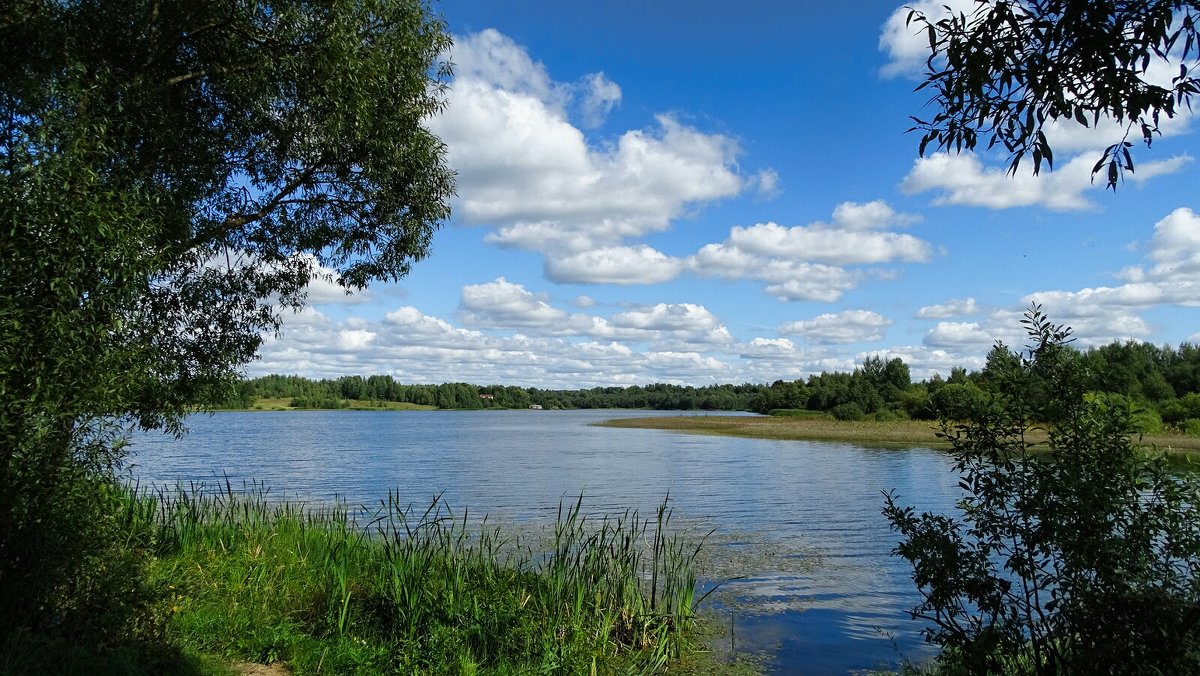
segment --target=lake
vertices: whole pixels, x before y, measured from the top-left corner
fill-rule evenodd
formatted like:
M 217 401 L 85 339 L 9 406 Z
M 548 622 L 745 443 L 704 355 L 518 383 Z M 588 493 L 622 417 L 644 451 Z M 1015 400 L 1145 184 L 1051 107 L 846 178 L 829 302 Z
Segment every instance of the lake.
M 720 575 L 746 577 L 725 584 L 715 607 L 727 624 L 732 618 L 737 650 L 762 653 L 768 670 L 778 673 L 837 674 L 896 665 L 900 660 L 925 661 L 933 654 L 906 612 L 918 602 L 907 563 L 889 554 L 898 539 L 881 515 L 882 491 L 893 489 L 919 510 L 949 511 L 960 492 L 947 454 L 929 449 L 879 449 L 844 443 L 763 440 L 596 427 L 589 423 L 620 417 L 698 414 L 677 412 L 590 410 L 583 411 L 235 412 L 189 418 L 190 434 L 181 440 L 158 434 L 135 437 L 130 472 L 144 486 L 193 481 L 263 481 L 274 496 L 322 502 L 340 498 L 354 504 L 375 504 L 393 489 L 415 505 L 424 506 L 438 493 L 453 507 L 524 525 L 553 522 L 561 499 L 573 500 L 582 493 L 586 512 L 618 514 L 632 507 L 649 516 L 668 493 L 678 521 L 691 529 L 718 529 L 709 547 L 723 551 Z

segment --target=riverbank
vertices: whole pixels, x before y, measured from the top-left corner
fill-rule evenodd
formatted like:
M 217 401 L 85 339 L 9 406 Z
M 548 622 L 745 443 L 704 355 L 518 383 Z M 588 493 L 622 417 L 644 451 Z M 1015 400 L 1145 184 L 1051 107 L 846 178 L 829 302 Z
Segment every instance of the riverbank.
M 420 411 L 437 410 L 436 406 L 416 404 L 405 402 L 348 399 L 342 400 L 335 400 L 336 405 L 324 406 L 305 406 L 297 407 L 292 405 L 294 398 L 256 398 L 248 408 L 227 408 L 217 409 L 224 412 L 267 411 L 331 410 L 378 411 Z
M 243 674 L 247 664 L 285 665 L 287 674 L 447 673 L 653 673 L 668 670 L 683 673 L 725 671 L 704 647 L 697 615 L 695 559 L 701 544 L 666 529 L 671 513 L 665 504 L 647 519 L 630 512 L 610 519 L 583 518 L 582 500 L 561 505 L 558 520 L 535 539 L 488 525 L 488 520 L 453 511 L 436 498 L 428 508 L 412 509 L 393 494 L 372 513 L 335 506 L 316 507 L 267 500 L 265 491 L 238 492 L 227 489 L 220 493 L 173 491 L 124 497 L 118 517 L 130 552 L 142 560 L 138 597 L 128 599 L 132 607 L 142 607 L 149 650 L 123 650 L 100 657 L 90 653 L 71 655 L 73 645 L 50 646 L 30 635 L 28 645 L 6 644 L 0 659 L 3 673 L 40 673 L 69 664 L 79 673 Z
M 939 429 L 936 423 L 929 421 L 840 421 L 824 418 L 773 416 L 671 416 L 616 419 L 595 423 L 605 427 L 667 430 L 685 433 L 785 440 L 838 441 L 870 446 L 918 446 L 934 448 L 950 448 L 950 443 L 936 436 Z M 1176 454 L 1190 456 L 1200 454 L 1200 438 L 1181 435 L 1156 435 L 1143 437 L 1142 443 Z M 1035 431 L 1030 434 L 1031 441 L 1045 442 L 1045 432 Z

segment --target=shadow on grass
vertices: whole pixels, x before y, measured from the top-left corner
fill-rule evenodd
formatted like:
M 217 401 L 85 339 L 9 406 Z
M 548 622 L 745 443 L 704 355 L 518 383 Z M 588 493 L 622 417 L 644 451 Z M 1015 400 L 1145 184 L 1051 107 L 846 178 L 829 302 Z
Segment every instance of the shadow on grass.
M 237 673 L 222 658 L 192 653 L 170 645 L 129 645 L 116 647 L 100 652 L 80 646 L 61 638 L 50 639 L 25 635 L 9 636 L 0 645 L 0 676 L 30 676 L 48 674 L 71 676 L 233 676 Z

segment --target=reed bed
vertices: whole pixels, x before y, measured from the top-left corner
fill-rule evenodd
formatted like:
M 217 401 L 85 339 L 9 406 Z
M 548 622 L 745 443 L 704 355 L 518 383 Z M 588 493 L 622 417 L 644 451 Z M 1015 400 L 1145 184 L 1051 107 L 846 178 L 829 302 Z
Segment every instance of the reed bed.
M 597 424 L 604 427 L 655 429 L 701 434 L 789 440 L 839 441 L 872 446 L 950 448 L 949 442 L 936 436 L 940 429 L 937 422 L 929 421 L 840 421 L 829 418 L 774 416 L 665 416 L 608 420 Z M 1142 436 L 1139 443 L 1182 457 L 1200 453 L 1200 437 L 1168 433 Z M 1047 436 L 1043 430 L 1030 430 L 1030 438 L 1035 443 L 1046 442 Z
M 188 649 L 262 663 L 283 662 L 296 674 L 411 673 L 653 673 L 694 648 L 691 637 L 697 600 L 695 565 L 701 541 L 670 532 L 671 510 L 665 500 L 650 518 L 631 510 L 615 517 L 588 517 L 581 499 L 560 504 L 557 521 L 542 537 L 522 536 L 453 510 L 438 497 L 424 509 L 415 509 L 394 492 L 371 509 L 269 500 L 261 484 L 234 491 L 227 481 L 220 491 L 198 485 L 157 492 L 133 491 L 123 514 L 131 546 L 153 551 L 152 578 L 169 591 L 169 633 Z

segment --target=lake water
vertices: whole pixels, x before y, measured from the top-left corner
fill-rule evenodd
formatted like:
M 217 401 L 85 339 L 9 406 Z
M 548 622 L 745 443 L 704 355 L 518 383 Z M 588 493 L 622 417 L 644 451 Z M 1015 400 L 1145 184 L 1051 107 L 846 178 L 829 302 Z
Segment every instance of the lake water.
M 721 575 L 746 577 L 723 586 L 718 612 L 734 621 L 735 649 L 764 655 L 769 672 L 835 675 L 895 665 L 905 658 L 919 663 L 932 655 L 907 612 L 918 601 L 906 562 L 890 555 L 897 539 L 881 515 L 882 491 L 893 489 L 919 510 L 949 511 L 959 493 L 948 455 L 929 449 L 878 449 L 842 443 L 763 440 L 596 427 L 589 423 L 618 417 L 680 415 L 676 412 L 593 410 L 589 411 L 251 412 L 196 416 L 189 420 L 190 434 L 180 441 L 160 434 L 136 437 L 131 472 L 143 485 L 195 481 L 263 481 L 277 497 L 375 504 L 394 489 L 418 506 L 439 494 L 454 508 L 525 524 L 553 522 L 560 500 L 583 496 L 587 511 L 621 513 L 632 507 L 649 516 L 668 493 L 681 523 L 716 532 L 711 546 L 733 554 L 721 565 Z

